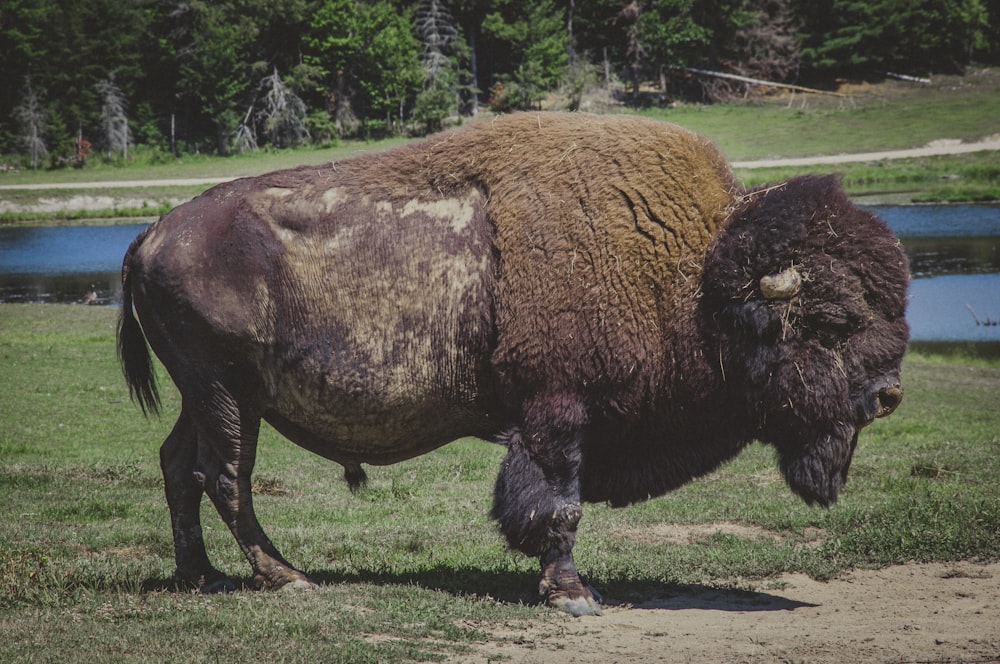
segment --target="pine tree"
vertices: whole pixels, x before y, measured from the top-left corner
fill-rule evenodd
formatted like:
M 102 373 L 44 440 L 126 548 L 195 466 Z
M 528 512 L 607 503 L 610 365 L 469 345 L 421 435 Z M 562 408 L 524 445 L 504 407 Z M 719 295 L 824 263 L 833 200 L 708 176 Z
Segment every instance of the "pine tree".
M 569 42 L 562 15 L 557 11 L 553 0 L 540 0 L 530 6 L 528 11 L 520 13 L 495 11 L 486 15 L 482 27 L 484 33 L 510 49 L 509 72 L 497 75 L 490 104 L 497 110 L 534 108 L 546 96 L 547 92 L 556 88 L 563 79 L 568 66 L 568 46 Z

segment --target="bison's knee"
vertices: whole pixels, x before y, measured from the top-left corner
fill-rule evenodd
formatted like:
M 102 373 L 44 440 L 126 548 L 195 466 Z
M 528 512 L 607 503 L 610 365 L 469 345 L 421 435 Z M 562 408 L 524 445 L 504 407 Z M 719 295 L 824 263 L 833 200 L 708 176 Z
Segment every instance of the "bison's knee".
M 553 476 L 547 476 L 540 465 L 532 459 L 522 443 L 519 433 L 514 433 L 509 442 L 509 450 L 497 478 L 491 515 L 498 523 L 500 529 L 511 547 L 532 556 L 540 556 L 553 550 L 570 551 L 574 545 L 577 526 L 583 514 L 576 487 L 563 487 Z

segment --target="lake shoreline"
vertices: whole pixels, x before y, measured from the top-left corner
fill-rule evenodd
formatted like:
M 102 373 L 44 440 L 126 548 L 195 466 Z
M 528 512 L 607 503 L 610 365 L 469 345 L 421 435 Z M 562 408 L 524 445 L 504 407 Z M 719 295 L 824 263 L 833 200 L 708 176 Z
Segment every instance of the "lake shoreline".
M 173 207 L 193 198 L 171 197 L 169 205 L 147 199 L 129 199 L 111 208 L 90 203 L 98 198 L 91 193 L 81 194 L 65 197 L 66 205 L 56 208 L 48 198 L 45 203 L 20 205 L 0 201 L 0 229 L 15 228 L 84 226 L 115 226 L 152 223 Z M 1000 200 L 970 201 L 923 201 L 911 199 L 920 190 L 912 190 L 907 192 L 891 191 L 848 195 L 855 204 L 865 208 L 880 207 L 920 207 L 1000 204 Z

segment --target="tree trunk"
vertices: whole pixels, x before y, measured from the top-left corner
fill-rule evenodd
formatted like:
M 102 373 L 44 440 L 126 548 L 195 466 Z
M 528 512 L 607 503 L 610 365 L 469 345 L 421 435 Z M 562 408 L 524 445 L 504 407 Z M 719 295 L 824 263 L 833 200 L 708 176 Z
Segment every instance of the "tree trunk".
M 604 81 L 604 86 L 605 90 L 610 90 L 610 63 L 607 51 L 607 47 L 603 47 L 602 51 L 603 57 Z
M 473 117 L 479 113 L 479 92 L 477 46 L 476 31 L 477 27 L 471 24 L 468 34 L 470 53 L 469 67 L 472 87 L 470 105 L 470 113 Z
M 576 59 L 574 39 L 573 29 L 573 25 L 575 5 L 575 0 L 568 0 L 567 19 L 567 36 L 568 34 L 567 46 L 568 64 L 573 65 Z

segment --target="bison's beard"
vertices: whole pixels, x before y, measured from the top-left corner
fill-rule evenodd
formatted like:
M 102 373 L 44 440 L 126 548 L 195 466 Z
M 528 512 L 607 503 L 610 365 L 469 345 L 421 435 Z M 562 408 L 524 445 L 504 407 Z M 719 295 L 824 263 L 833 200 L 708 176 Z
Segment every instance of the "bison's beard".
M 846 483 L 849 468 L 858 439 L 858 429 L 848 424 L 839 424 L 826 431 L 816 432 L 804 439 L 808 442 L 794 447 L 786 444 L 777 444 L 781 471 L 790 488 L 808 504 L 818 503 L 826 508 L 836 502 L 841 487 Z

